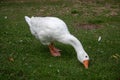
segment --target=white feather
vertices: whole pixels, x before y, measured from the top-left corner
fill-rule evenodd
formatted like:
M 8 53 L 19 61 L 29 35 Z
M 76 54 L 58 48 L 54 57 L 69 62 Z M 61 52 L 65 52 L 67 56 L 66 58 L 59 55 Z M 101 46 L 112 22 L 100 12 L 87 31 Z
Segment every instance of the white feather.
M 101 40 L 101 36 L 98 37 L 98 42 L 102 41 Z

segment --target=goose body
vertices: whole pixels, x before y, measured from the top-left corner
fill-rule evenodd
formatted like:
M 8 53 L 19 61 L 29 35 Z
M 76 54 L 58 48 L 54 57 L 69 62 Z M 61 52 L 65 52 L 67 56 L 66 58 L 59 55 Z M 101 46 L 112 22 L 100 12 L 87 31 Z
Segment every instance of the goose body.
M 62 43 L 72 45 L 75 50 L 77 54 L 77 57 L 80 62 L 84 64 L 85 68 L 88 68 L 88 63 L 89 57 L 88 55 L 83 48 L 81 42 L 75 37 L 71 34 L 70 33 L 68 29 L 66 23 L 65 25 L 64 21 L 58 18 L 54 17 L 33 17 L 29 18 L 28 16 L 25 16 L 25 19 L 28 24 L 30 28 L 30 30 L 32 34 L 33 35 L 38 39 L 40 40 L 42 44 L 50 46 L 49 47 L 50 51 L 53 56 L 60 56 L 60 54 L 59 49 L 55 48 L 53 43 L 55 42 L 53 41 L 57 41 Z

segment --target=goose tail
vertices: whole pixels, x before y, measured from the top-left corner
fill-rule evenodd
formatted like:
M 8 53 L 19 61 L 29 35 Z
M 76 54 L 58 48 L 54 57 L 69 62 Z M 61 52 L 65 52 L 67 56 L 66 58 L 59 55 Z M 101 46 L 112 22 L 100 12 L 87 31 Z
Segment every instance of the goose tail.
M 31 23 L 30 22 L 31 20 L 32 19 L 27 16 L 25 16 L 25 19 L 29 26 L 31 26 Z

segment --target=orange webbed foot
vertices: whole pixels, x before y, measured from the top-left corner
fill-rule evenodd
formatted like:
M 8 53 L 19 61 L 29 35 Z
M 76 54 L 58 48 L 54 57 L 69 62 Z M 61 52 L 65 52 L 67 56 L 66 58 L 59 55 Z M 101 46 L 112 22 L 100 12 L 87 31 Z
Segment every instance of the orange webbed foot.
M 62 50 L 60 50 L 56 48 L 55 48 L 53 43 L 52 42 L 49 46 L 49 48 L 51 55 L 56 57 L 57 56 L 61 56 L 60 51 Z

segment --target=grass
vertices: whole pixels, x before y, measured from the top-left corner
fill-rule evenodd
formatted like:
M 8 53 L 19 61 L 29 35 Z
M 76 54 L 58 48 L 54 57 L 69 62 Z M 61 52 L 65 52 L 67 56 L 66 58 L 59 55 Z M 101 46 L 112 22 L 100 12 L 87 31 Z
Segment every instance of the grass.
M 72 1 L 72 2 L 65 0 L 37 1 L 16 1 L 18 0 L 10 1 L 4 1 L 4 0 L 0 2 L 0 36 L 0 79 L 3 80 L 120 80 L 120 75 L 119 77 L 120 71 L 120 30 L 119 25 L 120 27 L 120 21 L 119 0 L 106 0 L 108 1 L 101 0 L 103 1 L 98 0 L 96 1 L 92 0 L 87 2 L 88 1 Z M 87 53 L 89 54 L 90 58 L 90 62 L 89 69 L 85 69 L 81 63 L 77 60 L 75 51 L 74 50 L 71 46 L 62 44 L 57 42 L 56 41 L 56 46 L 62 50 L 62 56 L 60 57 L 52 57 L 49 52 L 47 46 L 43 46 L 40 42 L 33 37 L 30 32 L 27 24 L 24 19 L 25 14 L 26 15 L 31 16 L 55 16 L 60 18 L 64 20 L 68 26 L 69 29 L 71 33 L 77 37 L 82 43 Z M 77 24 L 95 24 L 100 25 L 103 27 L 97 29 L 89 30 L 82 29 L 77 26 Z M 102 38 L 100 42 L 97 41 L 99 36 L 103 37 Z

